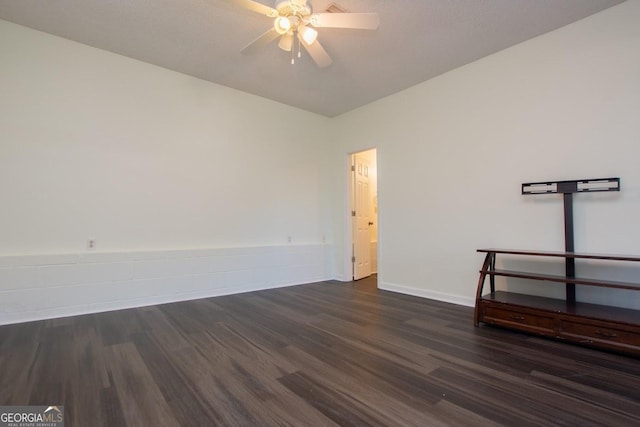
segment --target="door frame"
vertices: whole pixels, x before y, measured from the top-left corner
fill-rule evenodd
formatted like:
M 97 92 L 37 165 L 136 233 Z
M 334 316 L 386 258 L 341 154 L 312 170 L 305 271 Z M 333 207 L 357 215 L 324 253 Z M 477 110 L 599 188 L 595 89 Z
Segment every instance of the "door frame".
M 352 152 L 348 152 L 345 158 L 344 162 L 346 174 L 345 175 L 345 181 L 346 190 L 344 193 L 344 207 L 345 205 L 344 216 L 345 231 L 343 244 L 344 250 L 343 262 L 344 268 L 344 277 L 345 281 L 353 281 L 354 273 L 354 265 L 352 261 L 353 251 L 353 221 L 351 213 L 354 207 L 354 188 L 353 177 L 351 168 L 354 157 L 356 154 L 374 149 L 376 150 L 376 158 L 378 158 L 378 150 L 376 146 L 361 149 Z M 380 272 L 380 256 L 379 258 L 381 239 L 380 214 L 379 202 L 378 205 L 378 211 L 376 214 L 378 237 L 377 242 L 377 273 L 379 278 Z M 376 160 L 376 180 L 378 180 L 378 160 Z M 375 183 L 379 194 L 379 182 Z

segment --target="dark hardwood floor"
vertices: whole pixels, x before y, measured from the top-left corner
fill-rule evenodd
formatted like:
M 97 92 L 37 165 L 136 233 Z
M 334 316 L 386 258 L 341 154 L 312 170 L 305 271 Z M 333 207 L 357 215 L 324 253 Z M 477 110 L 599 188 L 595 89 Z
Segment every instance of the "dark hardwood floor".
M 636 359 L 486 326 L 473 327 L 473 309 L 376 290 L 375 277 L 352 283 L 322 283 L 143 308 L 12 325 L 0 327 L 0 405 L 64 404 L 67 426 L 267 426 L 274 425 L 315 426 L 336 425 L 433 426 L 528 425 L 623 426 L 640 425 L 640 362 Z

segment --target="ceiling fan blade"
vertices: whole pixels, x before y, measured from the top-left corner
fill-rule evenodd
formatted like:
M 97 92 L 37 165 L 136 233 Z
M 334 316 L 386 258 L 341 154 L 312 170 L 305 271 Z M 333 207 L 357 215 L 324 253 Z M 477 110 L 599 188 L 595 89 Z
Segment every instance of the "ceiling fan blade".
M 271 28 L 241 50 L 241 53 L 246 54 L 250 54 L 254 53 L 259 50 L 263 47 L 267 45 L 280 36 L 281 35 L 276 32 L 275 28 Z
M 254 1 L 250 0 L 222 0 L 228 3 L 234 5 L 265 15 L 269 17 L 277 17 L 278 13 L 276 9 Z
M 312 15 L 310 19 L 311 24 L 316 27 L 337 28 L 360 29 L 367 29 L 374 30 L 378 28 L 380 21 L 379 15 L 376 13 L 318 13 Z
M 306 49 L 309 54 L 317 65 L 318 67 L 323 68 L 327 67 L 332 64 L 332 59 L 321 45 L 317 39 L 309 45 L 299 33 L 298 38 L 300 42 Z

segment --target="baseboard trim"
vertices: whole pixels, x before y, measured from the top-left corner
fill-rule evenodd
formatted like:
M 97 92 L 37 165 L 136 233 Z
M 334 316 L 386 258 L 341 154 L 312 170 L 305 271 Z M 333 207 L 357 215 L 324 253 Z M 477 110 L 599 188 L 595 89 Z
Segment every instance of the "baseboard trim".
M 378 281 L 378 288 L 382 290 L 394 292 L 429 299 L 471 307 L 475 306 L 475 300 L 474 298 L 428 290 L 415 288 L 381 281 Z

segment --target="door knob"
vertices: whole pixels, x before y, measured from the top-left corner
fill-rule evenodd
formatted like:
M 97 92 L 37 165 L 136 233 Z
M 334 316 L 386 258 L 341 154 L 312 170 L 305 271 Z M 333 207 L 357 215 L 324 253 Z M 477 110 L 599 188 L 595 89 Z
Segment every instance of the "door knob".
M 373 222 L 368 222 L 369 227 L 370 226 L 374 224 Z

